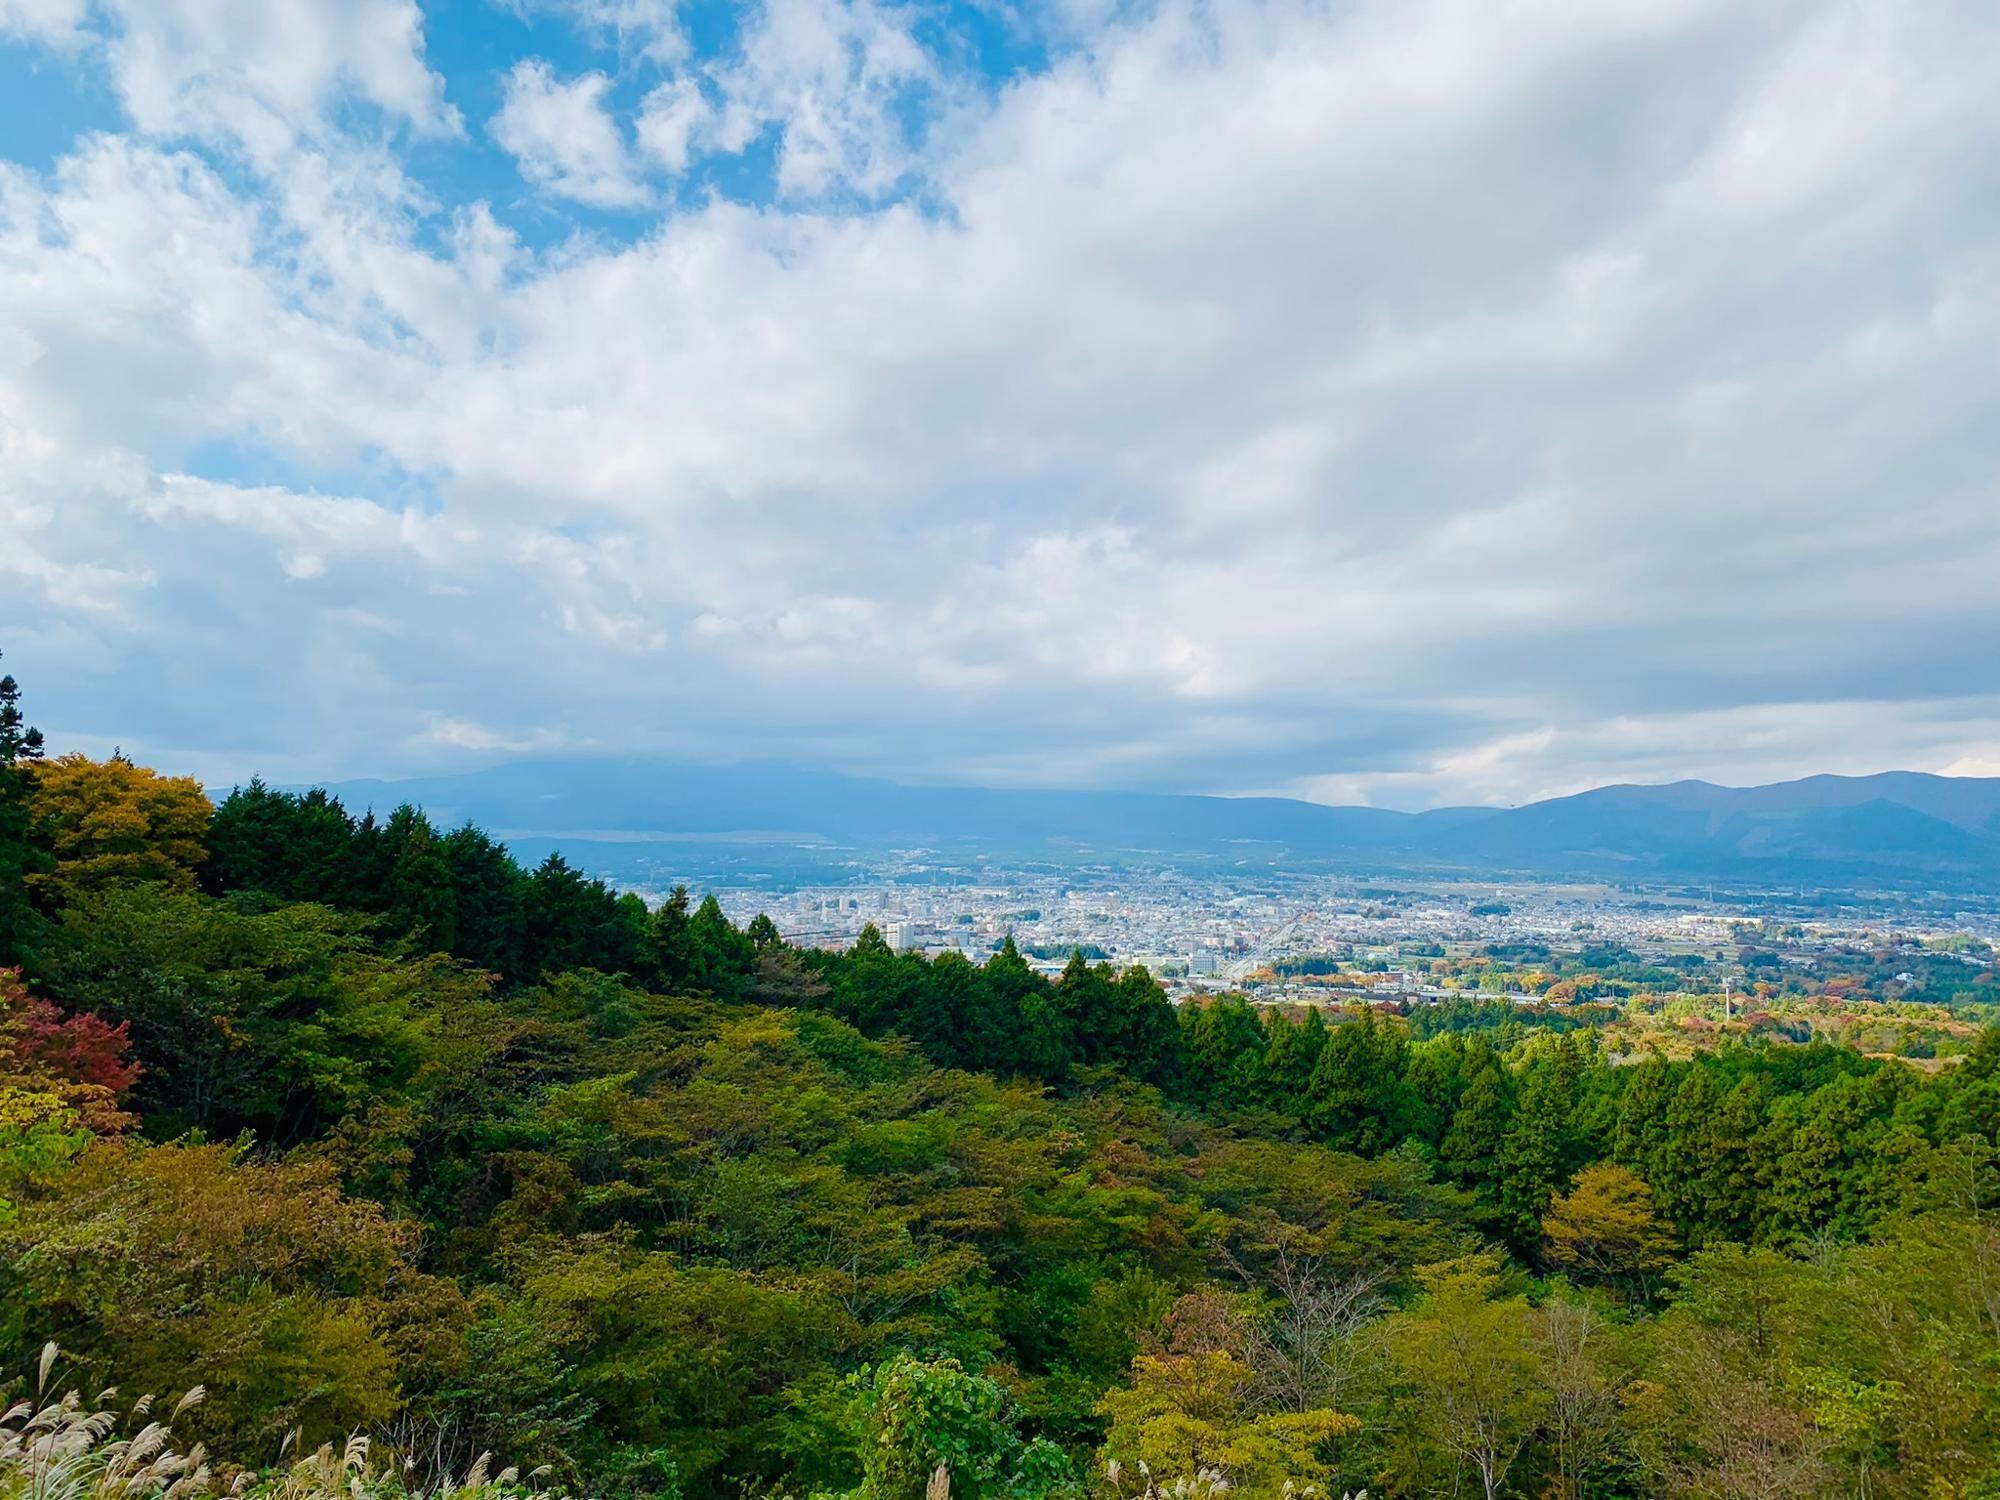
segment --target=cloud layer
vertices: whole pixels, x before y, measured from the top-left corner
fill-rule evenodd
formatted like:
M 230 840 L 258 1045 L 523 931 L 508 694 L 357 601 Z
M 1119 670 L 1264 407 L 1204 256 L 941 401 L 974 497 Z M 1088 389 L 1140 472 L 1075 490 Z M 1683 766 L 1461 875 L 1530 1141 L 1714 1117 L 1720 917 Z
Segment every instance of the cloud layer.
M 706 52 L 665 4 L 549 4 L 593 50 L 458 79 L 410 0 L 181 0 L 87 12 L 42 0 L 0 0 L 0 37 L 107 84 L 125 115 L 43 168 L 0 163 L 0 642 L 59 738 L 127 745 L 215 776 L 369 774 L 554 746 L 777 755 L 915 778 L 1295 792 L 1400 805 L 1523 798 L 1607 780 L 2000 765 L 2000 192 L 2000 12 L 1975 1 L 1623 5 L 1465 0 L 1069 7 L 1025 19 L 1024 63 L 994 70 L 962 30 L 872 0 L 769 0 Z M 491 142 L 519 172 L 505 193 L 448 164 Z

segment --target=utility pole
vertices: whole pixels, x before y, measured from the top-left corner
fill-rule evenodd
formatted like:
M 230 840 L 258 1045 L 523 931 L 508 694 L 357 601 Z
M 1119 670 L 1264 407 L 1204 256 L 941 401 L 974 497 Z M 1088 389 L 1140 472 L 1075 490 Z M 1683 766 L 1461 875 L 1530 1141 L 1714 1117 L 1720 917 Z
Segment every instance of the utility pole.
M 1733 983 L 1733 978 L 1725 975 L 1722 982 L 1722 987 L 1724 1003 L 1724 1019 L 1726 1025 L 1731 1019 L 1731 991 Z

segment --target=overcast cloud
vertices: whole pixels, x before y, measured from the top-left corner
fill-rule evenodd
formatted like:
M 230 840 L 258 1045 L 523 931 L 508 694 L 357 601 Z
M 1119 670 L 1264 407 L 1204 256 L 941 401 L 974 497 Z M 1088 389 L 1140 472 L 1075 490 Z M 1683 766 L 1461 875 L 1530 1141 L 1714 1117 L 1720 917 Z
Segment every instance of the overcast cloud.
M 1518 800 L 1617 779 L 1755 779 L 1896 767 L 2000 775 L 2000 10 L 1989 1 L 1363 0 L 1348 4 L 1060 5 L 1008 21 L 856 0 L 764 0 L 727 39 L 692 39 L 669 3 L 496 5 L 509 56 L 470 53 L 407 0 L 0 0 L 0 61 L 105 109 L 46 151 L 0 108 L 0 646 L 58 745 L 130 751 L 214 779 L 395 774 L 559 749 L 774 756 L 910 779 L 1290 793 L 1398 806 Z

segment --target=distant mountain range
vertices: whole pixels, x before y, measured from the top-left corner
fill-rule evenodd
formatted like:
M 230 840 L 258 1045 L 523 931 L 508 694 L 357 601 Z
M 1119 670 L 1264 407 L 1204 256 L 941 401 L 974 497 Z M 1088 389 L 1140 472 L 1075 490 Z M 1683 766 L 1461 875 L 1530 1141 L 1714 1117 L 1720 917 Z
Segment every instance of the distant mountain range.
M 1513 808 L 1463 807 L 1412 814 L 1365 807 L 1332 807 L 1288 799 L 912 786 L 766 763 L 714 766 L 644 760 L 595 759 L 520 762 L 452 776 L 339 784 L 330 788 L 355 810 L 415 802 L 442 825 L 471 820 L 505 838 L 526 858 L 559 846 L 595 870 L 637 880 L 660 870 L 713 877 L 733 872 L 820 879 L 826 870 L 903 851 L 930 850 L 940 863 L 992 860 L 1059 864 L 1286 866 L 1492 875 L 1840 884 L 1932 880 L 2000 889 L 2000 780 L 1895 772 L 1863 777 L 1822 776 L 1745 789 L 1687 780 L 1659 786 L 1617 785 Z

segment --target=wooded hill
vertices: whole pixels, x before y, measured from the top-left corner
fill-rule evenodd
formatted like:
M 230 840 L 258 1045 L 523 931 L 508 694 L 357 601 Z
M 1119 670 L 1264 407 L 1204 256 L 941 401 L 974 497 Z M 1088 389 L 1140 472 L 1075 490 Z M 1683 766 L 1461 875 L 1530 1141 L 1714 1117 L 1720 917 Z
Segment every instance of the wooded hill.
M 1732 1045 L 1695 1057 L 1611 1067 L 1588 1031 L 1502 1022 L 1426 1038 L 1370 1011 L 1275 1015 L 1236 1001 L 1176 1010 L 1144 973 L 1082 963 L 1049 982 L 1007 947 L 985 965 L 892 953 L 871 935 L 846 954 L 801 952 L 682 893 L 653 911 L 552 859 L 526 870 L 480 831 L 253 785 L 213 808 L 199 786 L 118 760 L 43 759 L 8 681 L 0 689 L 0 1364 L 30 1386 L 46 1339 L 79 1389 L 208 1393 L 171 1425 L 249 1471 L 271 1471 L 290 1432 L 304 1448 L 369 1431 L 380 1459 L 364 1493 L 439 1492 L 489 1450 L 524 1475 L 483 1487 L 631 1496 L 839 1495 L 918 1500 L 939 1469 L 956 1497 L 1129 1497 L 1178 1482 L 1193 1493 L 1438 1495 L 1977 1496 L 2000 1485 L 2000 1035 L 1933 1074 L 1832 1046 Z M 0 1436 L 0 1495 L 46 1494 L 24 1444 Z

